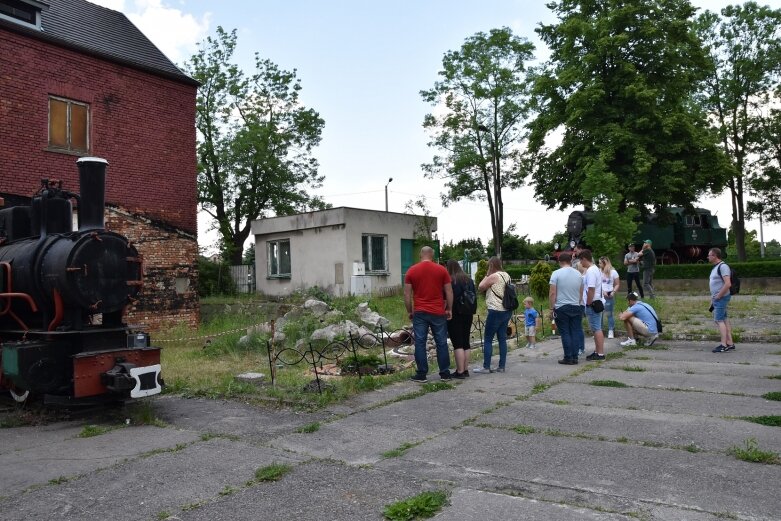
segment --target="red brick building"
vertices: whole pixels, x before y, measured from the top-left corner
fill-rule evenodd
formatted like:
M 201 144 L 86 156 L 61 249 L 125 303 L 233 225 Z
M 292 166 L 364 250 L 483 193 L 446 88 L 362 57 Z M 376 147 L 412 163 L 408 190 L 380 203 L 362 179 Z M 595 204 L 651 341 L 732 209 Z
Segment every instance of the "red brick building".
M 187 76 L 165 57 L 123 14 L 80 0 L 0 0 L 0 194 L 7 206 L 28 202 L 43 178 L 62 179 L 67 190 L 78 191 L 77 158 L 85 155 L 106 158 L 110 163 L 106 185 L 106 228 L 129 236 L 146 260 L 144 295 L 127 320 L 154 328 L 169 322 L 196 324 L 198 319 L 197 282 L 197 178 L 195 120 L 196 81 Z

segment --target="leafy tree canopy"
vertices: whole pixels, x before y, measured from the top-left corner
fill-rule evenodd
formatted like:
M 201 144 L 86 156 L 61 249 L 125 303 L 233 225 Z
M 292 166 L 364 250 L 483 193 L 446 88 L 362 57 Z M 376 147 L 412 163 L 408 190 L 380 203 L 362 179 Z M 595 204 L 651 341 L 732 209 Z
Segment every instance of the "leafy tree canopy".
M 215 220 L 224 257 L 234 264 L 241 264 L 244 241 L 249 237 L 251 220 L 326 207 L 321 199 L 309 195 L 308 188 L 320 187 L 324 178 L 317 173 L 318 163 L 310 152 L 320 141 L 324 122 L 317 112 L 302 106 L 299 101 L 300 84 L 295 71 L 286 71 L 256 54 L 254 72 L 245 75 L 232 61 L 237 39 L 235 30 L 229 33 L 218 27 L 216 36 L 207 38 L 185 66 L 185 70 L 200 83 L 196 101 L 197 154 L 198 158 L 198 195 L 201 208 Z
M 529 85 L 527 78 L 526 62 L 533 58 L 534 46 L 523 38 L 516 37 L 508 27 L 484 33 L 480 32 L 467 39 L 458 51 L 449 51 L 444 56 L 439 80 L 432 89 L 421 92 L 423 99 L 436 107 L 433 113 L 426 116 L 423 125 L 431 134 L 430 146 L 440 151 L 423 169 L 428 177 L 444 179 L 445 192 L 442 196 L 443 204 L 464 199 L 487 200 L 496 255 L 502 255 L 503 212 L 502 189 L 520 186 L 525 176 L 521 171 L 521 143 L 524 137 L 524 125 L 528 113 Z
M 691 28 L 694 9 L 687 0 L 563 0 L 548 4 L 558 17 L 558 23 L 540 26 L 536 31 L 552 50 L 551 59 L 537 74 L 535 84 L 535 107 L 539 114 L 531 126 L 529 161 L 534 169 L 533 177 L 537 198 L 551 208 L 563 209 L 581 204 L 592 210 L 602 211 L 605 222 L 616 221 L 615 230 L 603 231 L 605 248 L 626 242 L 632 231 L 631 215 L 622 213 L 632 206 L 642 213 L 674 206 L 691 207 L 696 198 L 707 190 L 721 191 L 726 163 L 715 143 L 716 137 L 709 129 L 704 115 L 692 101 L 693 90 L 705 76 L 707 59 Z

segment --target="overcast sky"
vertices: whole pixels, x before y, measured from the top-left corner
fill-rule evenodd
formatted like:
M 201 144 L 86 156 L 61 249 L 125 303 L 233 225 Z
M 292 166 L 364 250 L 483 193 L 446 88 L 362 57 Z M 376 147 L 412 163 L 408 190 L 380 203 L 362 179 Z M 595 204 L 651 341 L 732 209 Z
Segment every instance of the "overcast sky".
M 404 203 L 425 194 L 432 214 L 439 219 L 438 238 L 444 242 L 479 236 L 485 244 L 491 236 L 488 206 L 479 202 L 459 202 L 444 209 L 440 202 L 441 182 L 424 179 L 420 165 L 431 160 L 434 150 L 427 147 L 427 137 L 422 126 L 423 117 L 432 108 L 422 101 L 418 91 L 434 86 L 444 53 L 458 49 L 466 38 L 478 32 L 505 26 L 536 44 L 538 59 L 544 60 L 549 53 L 533 31 L 540 22 L 549 23 L 555 21 L 543 0 L 404 0 L 386 1 L 362 0 L 221 0 L 90 0 L 96 3 L 125 13 L 171 60 L 180 65 L 196 52 L 196 44 L 214 33 L 217 26 L 238 30 L 236 61 L 248 73 L 254 68 L 254 52 L 277 63 L 282 69 L 296 69 L 302 85 L 301 99 L 305 105 L 318 111 L 325 121 L 322 143 L 314 152 L 326 181 L 317 193 L 334 206 L 345 206 L 384 210 L 387 179 L 390 211 L 404 212 Z M 517 232 L 533 241 L 550 239 L 554 233 L 564 230 L 569 209 L 564 212 L 548 210 L 534 200 L 531 186 L 505 194 L 505 226 L 517 222 Z M 718 214 L 720 225 L 729 227 L 731 210 L 728 193 L 700 201 L 700 205 Z M 199 243 L 213 252 L 214 232 L 207 233 L 209 219 L 199 218 Z M 717 0 L 692 0 L 695 6 L 715 10 L 733 2 Z M 765 240 L 781 239 L 781 225 L 764 226 Z M 781 0 L 760 2 L 781 9 Z M 749 221 L 746 227 L 759 230 L 759 222 Z

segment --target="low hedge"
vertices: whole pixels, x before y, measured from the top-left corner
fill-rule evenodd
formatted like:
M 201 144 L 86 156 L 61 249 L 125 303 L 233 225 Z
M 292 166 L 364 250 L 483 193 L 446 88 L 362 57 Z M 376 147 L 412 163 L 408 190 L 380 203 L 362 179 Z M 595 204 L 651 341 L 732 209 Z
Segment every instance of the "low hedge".
M 713 266 L 705 263 L 698 264 L 656 265 L 654 277 L 658 279 L 707 279 Z M 735 270 L 740 278 L 758 278 L 781 277 L 781 261 L 755 261 L 753 262 L 735 262 L 729 263 L 730 267 Z M 519 279 L 524 275 L 530 275 L 533 265 L 504 265 L 505 270 L 514 279 Z M 626 279 L 626 267 L 616 268 L 622 280 Z M 555 270 L 558 264 L 552 262 Z

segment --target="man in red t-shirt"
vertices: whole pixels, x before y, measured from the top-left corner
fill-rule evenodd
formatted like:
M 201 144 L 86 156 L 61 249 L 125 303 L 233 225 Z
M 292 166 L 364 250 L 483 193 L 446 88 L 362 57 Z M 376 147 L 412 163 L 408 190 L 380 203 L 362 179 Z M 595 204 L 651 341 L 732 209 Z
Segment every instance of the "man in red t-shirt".
M 415 340 L 415 360 L 417 368 L 416 374 L 411 380 L 422 384 L 427 381 L 428 365 L 426 344 L 429 327 L 435 340 L 440 377 L 444 380 L 452 378 L 450 371 L 450 360 L 447 341 L 447 320 L 452 319 L 452 306 L 453 300 L 450 276 L 445 267 L 433 262 L 434 250 L 427 245 L 420 251 L 420 262 L 410 267 L 405 276 L 404 294 L 407 313 L 412 320 Z

